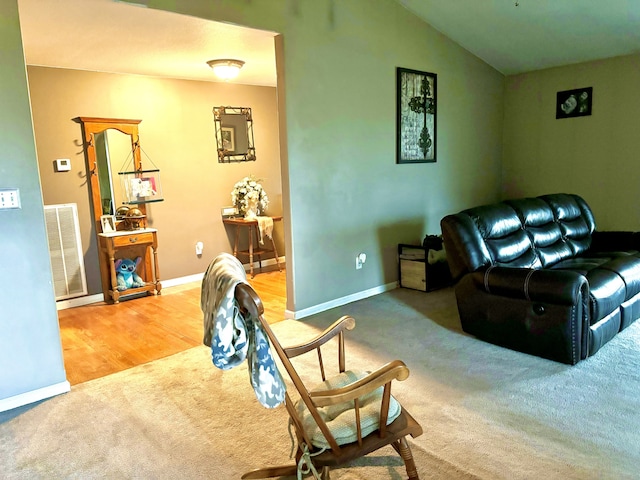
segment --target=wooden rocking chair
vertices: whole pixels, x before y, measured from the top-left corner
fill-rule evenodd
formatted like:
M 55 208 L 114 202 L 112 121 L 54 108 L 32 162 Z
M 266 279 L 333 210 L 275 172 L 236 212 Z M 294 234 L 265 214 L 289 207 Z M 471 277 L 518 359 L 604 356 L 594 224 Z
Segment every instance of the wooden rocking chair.
M 282 347 L 263 316 L 264 308 L 258 295 L 248 284 L 242 283 L 236 286 L 235 297 L 241 312 L 259 320 L 271 343 L 277 353 L 300 397 L 295 403 L 286 392 L 285 403 L 298 444 L 295 464 L 254 470 L 243 475 L 242 479 L 255 479 L 311 473 L 317 478 L 329 480 L 329 468 L 339 466 L 366 455 L 387 445 L 391 445 L 404 461 L 409 480 L 419 480 L 418 474 L 407 439 L 408 435 L 416 437 L 422 434 L 422 428 L 416 421 L 391 395 L 392 380 L 404 381 L 409 375 L 409 370 L 402 361 L 396 360 L 370 373 L 360 373 L 346 370 L 344 332 L 355 328 L 355 320 L 349 316 L 344 316 L 335 322 L 321 334 L 308 342 L 286 348 Z M 290 359 L 316 350 L 320 376 L 324 384 L 311 390 L 304 384 L 293 365 Z M 327 380 L 321 347 L 337 336 L 338 375 Z

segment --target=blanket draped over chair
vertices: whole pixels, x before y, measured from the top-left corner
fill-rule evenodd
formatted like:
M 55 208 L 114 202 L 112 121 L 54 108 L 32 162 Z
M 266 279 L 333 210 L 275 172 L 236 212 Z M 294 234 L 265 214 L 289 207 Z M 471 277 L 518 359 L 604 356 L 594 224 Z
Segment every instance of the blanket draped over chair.
M 240 283 L 246 283 L 246 273 L 243 266 L 236 257 L 223 252 L 212 261 L 204 275 L 201 290 L 201 306 L 204 316 L 204 332 L 203 343 L 211 347 L 213 365 L 225 371 L 240 364 L 247 358 L 251 384 L 260 403 L 267 408 L 273 408 L 281 404 L 285 397 L 285 383 L 271 355 L 269 341 L 259 321 L 248 315 L 242 316 L 234 296 L 236 286 Z

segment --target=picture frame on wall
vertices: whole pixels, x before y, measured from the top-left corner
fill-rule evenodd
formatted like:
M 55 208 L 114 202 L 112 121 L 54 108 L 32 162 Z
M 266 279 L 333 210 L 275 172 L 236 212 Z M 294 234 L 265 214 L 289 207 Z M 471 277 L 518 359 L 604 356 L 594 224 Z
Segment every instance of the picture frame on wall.
M 397 67 L 396 72 L 396 87 L 397 139 L 396 144 L 397 148 L 396 163 L 400 164 L 411 163 L 427 163 L 436 162 L 437 130 L 437 75 L 433 73 Z
M 557 92 L 556 105 L 556 119 L 573 118 L 583 116 L 587 116 L 592 114 L 592 107 L 593 87 L 582 88 Z

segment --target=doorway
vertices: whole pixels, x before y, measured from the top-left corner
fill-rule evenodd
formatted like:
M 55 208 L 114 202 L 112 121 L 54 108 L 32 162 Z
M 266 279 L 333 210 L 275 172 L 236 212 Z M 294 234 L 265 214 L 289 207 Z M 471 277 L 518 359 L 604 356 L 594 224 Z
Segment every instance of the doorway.
M 123 368 L 128 368 L 138 362 L 143 363 L 154 356 L 148 353 L 141 353 L 142 347 L 154 350 L 161 356 L 165 356 L 176 349 L 189 348 L 201 344 L 200 336 L 193 333 L 192 328 L 201 328 L 201 313 L 197 304 L 186 292 L 177 287 L 172 287 L 178 289 L 175 293 L 169 293 L 169 289 L 163 289 L 162 297 L 148 297 L 114 305 L 94 304 L 72 312 L 60 311 L 62 337 L 68 333 L 73 337 L 93 342 L 81 348 L 72 343 L 65 347 L 64 356 L 67 365 L 67 359 L 78 358 L 74 365 L 89 364 L 87 355 L 101 348 L 99 356 Z M 54 94 L 49 90 L 49 95 L 56 98 L 59 120 L 51 118 L 52 109 L 38 116 L 38 102 L 47 94 L 43 88 L 39 95 L 38 88 L 33 88 L 32 103 L 34 110 L 34 129 L 38 139 L 37 143 L 43 189 L 43 197 L 46 204 L 67 202 L 66 196 L 70 190 L 66 185 L 57 188 L 53 191 L 45 191 L 61 179 L 57 173 L 53 173 L 45 160 L 60 155 L 61 145 L 70 144 L 70 139 L 79 137 L 80 130 L 77 125 L 72 123 L 69 119 L 88 112 L 75 110 L 65 111 L 66 103 L 63 98 Z M 69 31 L 64 26 L 66 21 L 73 21 L 72 11 L 64 5 L 75 5 L 76 2 L 64 0 L 56 3 L 54 12 L 46 12 L 45 5 L 37 0 L 18 0 L 21 19 L 21 28 L 24 24 L 23 35 L 28 66 L 29 62 L 29 35 L 30 15 L 39 15 L 39 33 L 47 38 L 47 42 L 52 45 L 57 45 L 61 35 L 49 34 L 47 29 L 54 25 L 57 32 Z M 128 27 L 128 22 L 135 21 L 125 15 L 118 21 L 111 21 L 91 10 L 95 7 L 104 6 L 123 9 L 136 15 L 140 13 L 154 17 L 158 15 L 176 19 L 181 15 L 144 9 L 130 5 L 102 0 L 89 0 L 83 3 L 83 10 L 93 18 L 102 19 L 104 25 L 96 30 L 104 36 L 117 37 L 118 33 L 113 33 L 111 29 L 116 27 L 126 31 L 139 30 L 141 26 L 157 31 L 160 27 L 154 26 L 151 20 L 136 23 L 135 28 Z M 147 316 L 147 327 L 164 313 L 163 308 L 171 312 L 172 308 L 175 316 L 183 319 L 177 324 L 157 325 L 160 331 L 164 330 L 167 334 L 187 337 L 178 340 L 160 341 L 161 335 L 153 341 L 154 335 L 146 334 L 133 328 L 135 322 Z M 84 236 L 85 264 L 91 257 L 96 258 L 95 233 L 92 231 Z M 133 349 L 126 355 L 116 348 L 128 336 L 135 336 L 143 345 Z M 123 324 L 131 327 L 125 336 L 122 331 L 108 337 L 97 328 L 100 320 L 111 326 L 111 330 L 119 330 Z M 72 161 L 73 166 L 85 161 L 76 144 L 72 145 Z M 62 332 L 62 324 L 67 315 L 76 319 L 69 328 L 69 332 Z M 105 60 L 110 55 L 99 50 L 92 50 L 91 55 L 97 62 L 102 56 Z M 149 145 L 146 127 L 148 123 L 142 122 L 143 144 Z M 161 254 L 173 250 L 160 238 Z M 72 70 L 77 67 L 76 72 L 82 68 L 60 63 L 55 68 Z M 76 49 L 87 47 L 88 42 L 77 39 L 74 43 Z M 85 204 L 88 200 L 85 193 L 79 193 L 78 205 Z M 77 167 L 66 177 L 77 183 Z M 184 301 L 186 306 L 170 308 L 169 304 L 174 300 L 180 303 Z M 57 129 L 60 127 L 74 130 L 70 133 L 57 134 Z M 38 136 L 46 129 L 51 129 L 46 134 L 48 141 Z M 149 307 L 141 301 L 153 305 L 152 313 L 142 311 Z M 207 202 L 223 206 L 229 203 L 225 201 Z M 176 277 L 164 270 L 164 279 Z M 82 224 L 92 224 L 91 220 L 87 220 L 87 210 Z M 279 296 L 286 305 L 286 290 Z M 190 273 L 199 273 L 205 269 L 196 267 Z M 190 312 L 186 317 L 176 312 L 183 310 Z M 282 272 L 282 289 L 285 284 L 285 270 Z M 283 195 L 272 195 L 272 201 L 279 199 Z M 88 366 L 87 368 L 97 373 L 99 368 Z M 98 65 L 94 70 L 106 70 Z M 86 91 L 84 95 L 98 97 Z M 113 103 L 106 108 L 115 108 Z M 198 286 L 192 289 L 199 293 Z M 211 249 L 211 242 L 205 244 Z M 45 65 L 34 61 L 32 64 Z M 279 135 L 274 135 L 276 143 Z M 110 111 L 104 115 L 113 115 Z M 185 161 L 184 157 L 180 159 L 181 163 Z M 161 256 L 161 274 L 163 272 Z M 74 367 L 66 368 L 70 372 Z M 185 200 L 186 205 L 192 203 Z M 65 83 L 61 77 L 60 83 Z M 84 354 L 76 355 L 79 351 Z M 258 142 L 258 149 L 262 148 Z M 212 74 L 207 70 L 207 75 Z M 168 350 L 162 350 L 166 346 Z M 194 318 L 196 322 L 192 325 Z

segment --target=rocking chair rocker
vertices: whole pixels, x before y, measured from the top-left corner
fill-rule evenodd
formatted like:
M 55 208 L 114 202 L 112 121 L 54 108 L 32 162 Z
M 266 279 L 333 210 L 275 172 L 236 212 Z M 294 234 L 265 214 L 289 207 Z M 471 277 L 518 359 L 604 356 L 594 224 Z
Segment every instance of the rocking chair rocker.
M 257 469 L 243 475 L 242 479 L 256 479 L 310 473 L 322 480 L 329 480 L 329 468 L 340 466 L 373 452 L 387 445 L 391 445 L 404 461 L 409 480 L 419 480 L 418 474 L 407 439 L 408 435 L 416 437 L 422 434 L 422 428 L 417 422 L 391 395 L 392 380 L 404 381 L 409 375 L 409 370 L 401 360 L 395 360 L 370 373 L 346 370 L 344 334 L 355 327 L 355 320 L 349 316 L 344 316 L 336 321 L 321 334 L 308 342 L 286 348 L 282 347 L 263 316 L 264 310 L 261 300 L 254 290 L 246 283 L 239 283 L 235 288 L 235 298 L 241 313 L 259 321 L 286 370 L 300 398 L 295 403 L 287 392 L 285 396 L 285 405 L 294 429 L 298 446 L 295 464 Z M 292 364 L 291 359 L 313 351 L 317 351 L 318 366 L 322 384 L 315 387 L 307 387 Z M 337 336 L 338 375 L 328 379 L 325 373 L 321 347 Z

